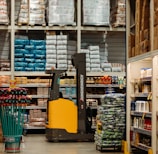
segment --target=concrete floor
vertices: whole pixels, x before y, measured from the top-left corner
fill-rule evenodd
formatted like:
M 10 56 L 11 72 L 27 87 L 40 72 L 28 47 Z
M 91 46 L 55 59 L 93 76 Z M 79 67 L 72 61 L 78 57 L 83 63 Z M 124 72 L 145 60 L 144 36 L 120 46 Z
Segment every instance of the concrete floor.
M 104 152 L 97 151 L 95 146 L 94 142 L 60 142 L 56 143 L 52 142 L 47 142 L 47 141 L 44 134 L 29 134 L 26 136 L 24 136 L 24 143 L 22 143 L 21 147 L 20 154 L 100 154 Z M 2 143 L 0 143 L 0 154 L 2 154 L 6 153 L 4 149 L 4 144 Z M 112 151 L 108 152 L 106 151 L 105 153 L 108 154 L 123 154 L 121 153 Z

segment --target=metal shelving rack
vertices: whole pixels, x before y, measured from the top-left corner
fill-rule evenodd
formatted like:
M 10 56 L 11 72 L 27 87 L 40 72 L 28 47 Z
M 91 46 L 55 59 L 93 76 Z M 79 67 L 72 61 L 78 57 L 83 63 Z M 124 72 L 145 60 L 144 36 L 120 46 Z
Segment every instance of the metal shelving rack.
M 10 51 L 10 56 L 11 70 L 9 71 L 0 71 L 0 75 L 7 75 L 11 77 L 11 79 L 13 79 L 18 76 L 27 76 L 25 77 L 34 76 L 39 76 L 43 77 L 48 76 L 45 72 L 16 72 L 14 69 L 14 47 L 15 35 L 16 31 L 32 31 L 30 30 L 39 31 L 47 31 L 51 30 L 58 31 L 72 31 L 76 32 L 77 36 L 77 52 L 79 53 L 81 49 L 81 33 L 84 32 L 88 31 L 95 32 L 104 32 L 102 33 L 111 32 L 121 32 L 125 33 L 126 30 L 125 27 L 117 27 L 115 28 L 107 26 L 82 26 L 81 20 L 82 18 L 82 5 L 81 7 L 82 0 L 75 0 L 75 3 L 77 3 L 77 19 L 76 21 L 77 25 L 75 26 L 38 26 L 34 25 L 34 26 L 23 25 L 19 26 L 15 24 L 15 6 L 16 0 L 10 0 L 12 1 L 8 1 L 8 2 L 10 6 L 10 22 L 8 26 L 6 25 L 0 25 L 0 31 L 6 30 L 9 34 L 10 32 Z M 108 72 L 107 74 L 111 76 L 125 76 L 125 72 Z M 96 76 L 101 76 L 105 75 L 105 72 L 91 72 L 86 74 L 89 76 L 93 76 L 98 75 Z M 25 85 L 25 87 L 42 87 L 46 85 L 41 84 L 35 85 L 37 84 L 31 85 Z M 98 95 L 89 95 L 88 98 L 99 98 L 102 96 Z M 47 96 L 40 96 L 32 95 L 33 98 L 47 98 Z M 74 72 L 67 72 L 68 76 L 74 76 Z M 4 87 L 8 85 L 3 85 Z M 20 87 L 24 85 L 19 85 Z
M 8 30 L 9 33 L 10 31 L 11 37 L 11 71 L 2 71 L 1 70 L 0 75 L 10 75 L 13 80 L 15 76 L 39 76 L 45 76 L 47 75 L 43 72 L 18 72 L 14 71 L 14 48 L 15 32 L 18 30 L 23 30 L 27 31 L 31 30 L 44 31 L 52 30 L 57 31 L 55 30 L 68 31 L 77 31 L 77 52 L 80 52 L 81 48 L 81 32 L 84 31 L 89 31 L 100 32 L 98 31 L 105 32 L 124 32 L 126 31 L 125 27 L 116 27 L 116 28 L 105 26 L 82 26 L 81 21 L 81 9 L 82 11 L 81 4 L 81 0 L 76 0 L 77 6 L 77 25 L 75 26 L 34 26 L 29 26 L 23 25 L 21 26 L 15 25 L 15 1 L 17 0 L 12 0 L 11 3 L 11 10 L 10 23 L 8 26 L 4 25 L 0 25 L 0 30 Z M 95 72 L 91 72 L 93 73 L 89 73 L 89 76 L 95 76 L 96 74 L 100 76 L 105 75 L 105 72 L 99 72 L 101 73 Z M 109 75 L 125 75 L 125 72 L 108 72 Z M 69 75 L 75 74 L 72 72 L 68 72 Z
M 133 146 L 134 147 L 144 151 L 148 152 L 150 148 L 153 154 L 158 154 L 158 133 L 157 135 L 158 129 L 158 119 L 157 121 L 158 114 L 157 116 L 158 106 L 157 104 L 158 100 L 157 94 L 158 76 L 158 50 L 154 50 L 154 0 L 150 0 L 149 2 L 150 6 L 150 35 L 150 51 L 146 53 L 129 58 L 128 55 L 129 52 L 127 48 L 127 103 L 126 110 L 127 114 L 126 115 L 126 119 L 128 119 L 126 123 L 126 137 L 128 145 L 128 151 L 131 152 Z M 149 67 L 152 68 L 152 76 L 150 77 L 151 83 L 152 101 L 151 99 L 152 105 L 152 112 L 148 112 L 148 113 L 141 112 L 131 111 L 131 105 L 132 97 L 139 96 L 147 97 L 147 94 L 134 94 L 134 86 L 132 81 L 137 78 L 140 78 L 140 69 L 145 67 Z M 133 116 L 142 117 L 143 115 L 147 118 L 150 118 L 152 127 L 151 131 L 146 130 L 142 129 L 136 128 L 131 127 L 131 123 L 132 121 L 131 117 Z M 127 10 L 126 18 L 127 24 L 126 22 L 127 27 L 126 32 L 127 39 L 126 43 L 128 47 L 129 45 L 129 35 L 132 31 L 135 26 L 135 23 L 132 23 L 133 18 L 131 12 L 134 11 L 130 5 L 130 1 L 134 5 L 133 1 L 129 0 L 128 0 L 126 4 Z M 143 144 L 139 143 L 137 144 L 139 145 L 135 145 L 131 142 L 130 133 L 131 130 L 140 134 L 142 134 L 147 135 L 151 137 L 151 146 L 147 146 Z M 149 79 L 150 78 L 146 79 L 144 77 L 144 81 Z

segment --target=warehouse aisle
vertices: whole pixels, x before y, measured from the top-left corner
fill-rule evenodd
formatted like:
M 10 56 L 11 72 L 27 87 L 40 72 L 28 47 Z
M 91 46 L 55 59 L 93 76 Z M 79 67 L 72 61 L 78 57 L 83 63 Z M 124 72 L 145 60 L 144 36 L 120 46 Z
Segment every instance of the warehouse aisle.
M 22 143 L 22 148 L 20 154 L 101 154 L 102 152 L 96 150 L 95 148 L 95 144 L 92 142 L 73 142 L 69 143 L 71 142 L 62 143 L 64 142 L 57 143 L 47 142 L 45 136 L 40 134 L 40 135 L 35 134 L 31 135 L 29 134 L 26 136 L 24 136 L 24 146 Z M 6 154 L 4 151 L 4 147 L 2 143 L 0 145 L 0 153 L 3 154 L 5 153 Z M 121 154 L 123 153 L 113 152 L 104 152 L 107 154 Z

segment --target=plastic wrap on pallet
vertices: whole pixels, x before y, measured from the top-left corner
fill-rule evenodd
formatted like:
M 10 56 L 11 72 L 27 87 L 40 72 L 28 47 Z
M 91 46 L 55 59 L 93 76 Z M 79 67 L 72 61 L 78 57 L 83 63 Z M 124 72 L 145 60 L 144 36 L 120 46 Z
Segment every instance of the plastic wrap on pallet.
M 84 0 L 83 3 L 83 24 L 86 25 L 109 25 L 110 23 L 110 1 L 108 0 Z
M 45 11 L 46 9 L 45 0 L 29 0 L 29 25 L 44 25 L 44 26 L 46 25 L 45 18 Z
M 24 24 L 28 24 L 29 18 L 29 5 L 28 0 L 21 0 L 20 9 L 18 17 L 18 25 Z
M 101 129 L 98 129 L 99 127 L 97 129 L 95 133 L 95 143 L 100 149 L 107 148 L 118 148 L 122 146 L 122 141 L 124 137 L 125 129 L 125 95 L 120 93 L 109 93 L 111 94 L 106 94 L 102 96 L 101 100 L 101 104 L 98 108 L 97 117 L 97 125 L 99 126 L 101 122 Z
M 8 12 L 7 1 L 5 0 L 1 0 L 0 3 L 0 24 L 8 24 L 9 22 Z
M 64 0 L 49 0 L 48 3 L 47 15 L 48 23 L 49 26 L 56 25 L 73 25 L 77 24 L 75 22 L 75 7 L 74 0 L 69 0 L 69 2 L 68 2 Z

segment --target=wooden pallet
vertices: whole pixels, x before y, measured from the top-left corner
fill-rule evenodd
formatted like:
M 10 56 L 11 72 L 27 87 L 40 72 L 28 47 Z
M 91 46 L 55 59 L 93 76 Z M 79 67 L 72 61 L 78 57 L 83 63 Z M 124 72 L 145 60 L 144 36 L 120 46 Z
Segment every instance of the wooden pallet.
M 44 24 L 29 24 L 29 26 L 34 27 L 35 26 L 39 26 L 46 27 L 46 23 L 42 23 Z

